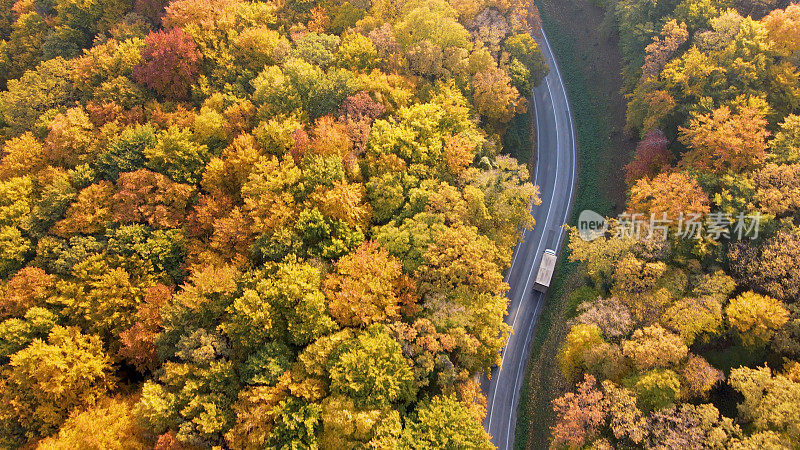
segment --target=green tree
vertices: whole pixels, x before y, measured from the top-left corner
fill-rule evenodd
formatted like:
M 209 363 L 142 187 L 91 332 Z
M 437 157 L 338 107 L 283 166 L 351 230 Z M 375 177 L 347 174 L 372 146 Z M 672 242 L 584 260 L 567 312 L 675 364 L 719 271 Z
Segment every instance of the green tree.
M 379 64 L 378 54 L 377 49 L 372 41 L 367 37 L 361 34 L 355 33 L 346 36 L 343 40 L 339 49 L 339 65 L 344 68 L 354 70 L 369 71 Z
M 35 65 L 42 60 L 42 48 L 48 31 L 45 19 L 40 15 L 34 12 L 26 12 L 18 17 L 12 25 L 12 31 L 4 48 L 4 67 L 9 73 L 3 77 L 5 80 L 18 78 L 27 70 L 33 69 Z
M 538 86 L 544 78 L 549 72 L 549 68 L 537 44 L 530 34 L 526 33 L 521 33 L 510 36 L 503 43 L 504 50 L 508 52 L 513 59 L 509 66 L 513 67 L 515 60 L 519 62 L 524 70 L 520 74 L 519 78 L 512 77 L 514 83 L 518 90 L 526 96 L 534 86 Z
M 398 110 L 398 120 L 378 120 L 373 125 L 368 144 L 368 154 L 376 157 L 387 154 L 393 154 L 410 164 L 423 164 L 436 167 L 444 157 L 445 139 L 449 136 L 472 131 L 474 126 L 469 121 L 468 111 L 464 108 L 466 100 L 454 92 L 456 108 L 445 108 L 444 104 L 432 103 L 418 104 Z
M 680 380 L 677 374 L 671 370 L 655 369 L 625 381 L 636 394 L 637 399 L 637 403 L 642 410 L 649 412 L 655 410 L 659 410 L 673 404 L 677 399 L 680 393 Z
M 99 175 L 110 181 L 116 181 L 120 174 L 124 172 L 132 172 L 144 167 L 145 163 L 144 150 L 155 146 L 157 142 L 155 131 L 151 125 L 141 125 L 125 129 L 110 145 L 106 150 L 100 153 L 94 163 Z
M 280 403 L 280 407 L 275 425 L 265 447 L 270 450 L 274 450 L 286 448 L 318 448 L 317 436 L 321 423 L 322 406 L 318 404 L 312 403 L 296 397 L 290 397 Z
M 25 313 L 23 318 L 14 318 L 8 319 L 0 323 L 0 358 L 6 361 L 13 354 L 25 348 L 36 339 L 42 340 L 46 339 L 52 329 L 56 326 L 57 316 L 52 312 L 41 307 L 34 306 L 28 309 Z
M 18 228 L 10 226 L 0 226 L 0 274 L 4 277 L 21 267 L 26 260 L 32 249 L 32 245 L 30 240 L 24 236 Z
M 157 142 L 154 147 L 144 149 L 144 154 L 147 160 L 147 168 L 166 175 L 176 182 L 194 184 L 200 181 L 202 172 L 210 157 L 208 149 L 204 144 L 199 144 L 193 141 L 191 131 L 177 126 L 171 126 L 170 128 L 159 133 L 157 137 Z
M 344 99 L 356 91 L 352 75 L 348 70 L 333 68 L 327 71 L 304 60 L 292 57 L 286 60 L 282 67 L 269 66 L 251 82 L 255 90 L 254 97 L 256 104 L 261 105 L 260 114 L 264 117 L 280 114 L 289 114 L 297 110 L 305 111 L 312 120 L 335 111 Z
M 75 29 L 84 30 L 89 34 L 94 34 L 105 31 L 122 18 L 122 16 L 130 10 L 130 3 L 120 0 L 114 0 L 106 3 L 106 2 L 79 0 L 65 0 L 55 2 L 55 9 L 60 22 Z
M 428 41 L 442 48 L 453 47 L 467 48 L 469 40 L 469 35 L 466 29 L 456 20 L 457 13 L 446 1 L 432 1 L 430 2 L 413 2 L 395 27 L 398 41 L 408 48 L 410 46 L 421 41 Z
M 356 405 L 380 407 L 392 405 L 407 406 L 415 397 L 417 388 L 415 384 L 410 362 L 404 357 L 399 343 L 388 335 L 383 327 L 375 325 L 352 339 L 343 343 L 332 355 L 329 364 L 332 392 L 353 399 Z
M 415 448 L 443 448 L 448 449 L 465 448 L 488 449 L 493 448 L 488 435 L 481 425 L 469 412 L 465 405 L 452 396 L 437 396 L 432 399 L 422 403 L 411 417 L 405 427 L 400 444 L 400 448 L 410 449 Z
M 57 291 L 53 301 L 64 308 L 63 314 L 74 324 L 104 338 L 116 351 L 119 347 L 118 334 L 133 325 L 135 311 L 142 299 L 144 284 L 147 280 L 142 280 L 135 274 L 131 274 L 126 268 L 113 265 L 101 254 L 89 258 L 75 265 L 72 270 L 73 279 L 61 281 L 57 285 Z
M 775 161 L 779 163 L 791 164 L 800 162 L 800 132 L 800 116 L 796 115 L 788 115 L 780 125 L 780 129 L 769 143 L 769 147 Z
M 334 330 L 336 325 L 328 314 L 326 301 L 321 289 L 321 271 L 309 264 L 293 261 L 287 261 L 279 264 L 272 273 L 257 283 L 254 289 L 246 289 L 241 296 L 234 301 L 230 309 L 231 317 L 226 329 L 234 341 L 244 349 L 254 349 L 265 344 L 271 339 L 280 339 L 288 343 L 304 345 Z
M 586 367 L 586 359 L 589 351 L 593 348 L 601 345 L 604 341 L 600 328 L 594 324 L 578 324 L 571 327 L 558 354 L 558 362 L 561 369 L 565 376 L 569 379 L 576 380 Z
M 27 71 L 19 78 L 8 82 L 7 89 L 0 94 L 0 113 L 5 129 L 4 135 L 15 136 L 31 129 L 41 115 L 49 110 L 65 103 L 73 95 L 69 69 L 71 64 L 60 58 L 55 58 L 41 64 L 34 70 Z
M 299 39 L 293 52 L 293 56 L 320 67 L 324 69 L 333 65 L 336 59 L 336 53 L 341 41 L 338 36 L 311 32 Z
M 469 180 L 470 186 L 464 188 L 464 196 L 469 208 L 468 222 L 478 227 L 479 231 L 490 238 L 502 252 L 512 248 L 519 240 L 523 231 L 536 225 L 530 212 L 531 206 L 541 204 L 538 188 L 530 183 L 529 174 L 526 167 L 509 157 L 497 156 L 490 170 L 480 170 L 468 169 L 463 177 Z

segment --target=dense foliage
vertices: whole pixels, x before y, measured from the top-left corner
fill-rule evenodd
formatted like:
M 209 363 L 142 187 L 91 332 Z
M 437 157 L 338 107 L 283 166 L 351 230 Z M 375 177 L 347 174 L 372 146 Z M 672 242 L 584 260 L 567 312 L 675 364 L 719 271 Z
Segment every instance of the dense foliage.
M 485 401 L 474 376 L 495 364 L 507 335 L 504 272 L 522 229 L 533 226 L 528 207 L 539 199 L 525 166 L 503 155 L 500 143 L 507 122 L 526 107 L 524 96 L 548 71 L 531 33 L 528 5 L 518 0 L 307 1 L 183 0 L 20 0 L 0 7 L 0 140 L 0 447 L 39 445 L 44 448 L 490 448 L 482 423 Z
M 781 1 L 675 0 L 622 0 L 604 2 L 615 18 L 626 69 L 629 127 L 643 136 L 633 161 L 625 168 L 630 189 L 626 215 L 612 221 L 609 234 L 587 243 L 574 230 L 570 245 L 572 260 L 584 262 L 587 284 L 571 295 L 579 307 L 558 357 L 563 371 L 577 388 L 555 401 L 554 448 L 687 448 L 788 449 L 800 446 L 800 325 L 800 204 L 797 196 L 800 179 L 800 81 L 800 6 Z M 700 213 L 702 231 L 688 239 L 674 229 L 665 236 L 652 217 L 677 219 Z M 740 239 L 738 213 L 762 214 L 758 231 Z M 629 233 L 633 214 L 642 214 L 640 240 Z

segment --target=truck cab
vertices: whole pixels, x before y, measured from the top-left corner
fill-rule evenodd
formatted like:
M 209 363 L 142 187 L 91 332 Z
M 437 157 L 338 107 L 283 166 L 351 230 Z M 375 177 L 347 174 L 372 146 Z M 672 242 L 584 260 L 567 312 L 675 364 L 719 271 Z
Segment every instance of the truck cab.
M 547 291 L 550 285 L 557 260 L 556 252 L 552 249 L 548 249 L 544 251 L 537 274 L 533 288 L 536 291 L 543 293 Z

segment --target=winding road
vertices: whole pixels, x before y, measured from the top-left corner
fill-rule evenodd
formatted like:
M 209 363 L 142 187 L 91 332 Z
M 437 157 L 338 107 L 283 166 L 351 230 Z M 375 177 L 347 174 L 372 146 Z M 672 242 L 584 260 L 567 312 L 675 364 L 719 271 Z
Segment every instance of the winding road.
M 549 75 L 533 92 L 537 141 L 534 183 L 540 187 L 542 204 L 531 208 L 536 222 L 534 229 L 526 232 L 522 242 L 516 247 L 512 264 L 505 279 L 509 284 L 509 313 L 505 320 L 513 329 L 502 355 L 502 364 L 492 370 L 491 378 L 483 380 L 482 385 L 487 398 L 487 415 L 483 424 L 491 436 L 493 444 L 502 450 L 513 448 L 520 392 L 523 385 L 531 340 L 547 295 L 533 291 L 533 284 L 543 253 L 547 249 L 555 249 L 558 253 L 565 235 L 563 226 L 569 218 L 576 181 L 577 163 L 576 141 L 571 110 L 562 78 L 544 30 L 539 43 L 550 69 Z

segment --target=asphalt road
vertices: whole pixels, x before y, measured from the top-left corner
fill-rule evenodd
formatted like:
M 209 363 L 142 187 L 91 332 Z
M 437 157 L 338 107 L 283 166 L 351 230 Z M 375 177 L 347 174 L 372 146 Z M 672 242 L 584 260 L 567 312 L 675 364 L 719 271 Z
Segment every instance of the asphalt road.
M 503 353 L 502 364 L 492 370 L 491 379 L 484 379 L 482 385 L 487 398 L 487 415 L 483 425 L 492 437 L 492 441 L 500 450 L 513 448 L 519 400 L 529 354 L 531 340 L 546 296 L 533 290 L 533 285 L 543 252 L 547 249 L 559 249 L 563 243 L 565 233 L 563 227 L 569 217 L 577 174 L 576 145 L 572 115 L 562 78 L 546 36 L 539 40 L 540 47 L 551 69 L 547 78 L 533 93 L 536 122 L 537 147 L 534 174 L 534 184 L 539 185 L 543 204 L 531 207 L 536 223 L 534 229 L 525 233 L 523 241 L 516 247 L 511 267 L 505 280 L 509 283 L 509 313 L 505 321 L 514 327 Z

